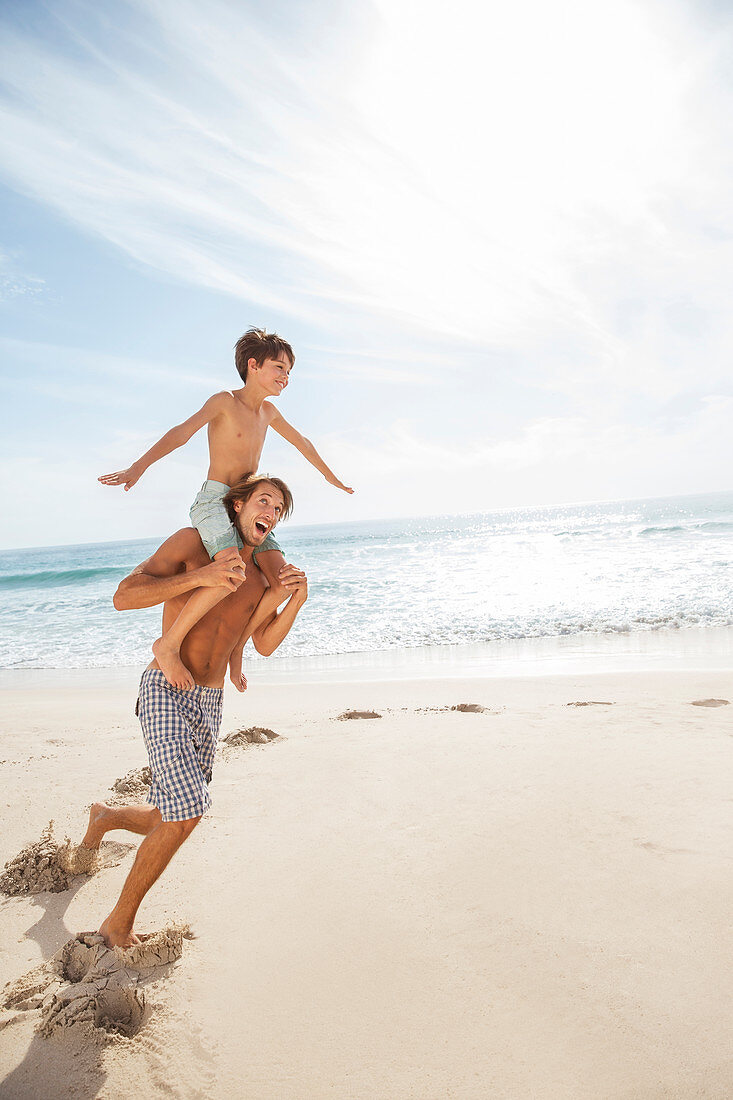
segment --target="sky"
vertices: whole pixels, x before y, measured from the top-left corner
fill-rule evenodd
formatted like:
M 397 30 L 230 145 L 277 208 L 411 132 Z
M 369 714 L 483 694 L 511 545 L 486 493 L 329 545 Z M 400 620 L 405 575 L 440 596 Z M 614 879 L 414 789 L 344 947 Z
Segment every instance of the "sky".
M 97 484 L 98 475 L 124 468 L 216 391 L 237 387 L 232 345 L 251 324 L 278 331 L 295 346 L 296 365 L 279 408 L 356 492 L 351 498 L 333 488 L 278 436 L 267 440 L 261 468 L 284 478 L 294 491 L 296 524 L 477 512 L 522 506 L 733 489 L 733 310 L 733 11 L 710 0 L 452 0 L 310 0 L 306 3 L 220 0 L 5 0 L 0 6 L 0 502 L 3 548 L 164 536 L 187 523 L 188 506 L 206 475 L 206 440 L 199 437 L 149 470 L 130 493 Z

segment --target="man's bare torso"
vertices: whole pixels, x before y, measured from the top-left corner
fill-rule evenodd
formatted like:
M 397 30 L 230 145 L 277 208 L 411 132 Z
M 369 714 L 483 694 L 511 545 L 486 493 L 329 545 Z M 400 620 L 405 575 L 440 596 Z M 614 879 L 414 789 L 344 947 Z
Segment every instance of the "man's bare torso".
M 202 686 L 219 687 L 223 685 L 229 658 L 267 585 L 263 575 L 254 562 L 249 561 L 246 568 L 246 579 L 236 591 L 227 596 L 190 629 L 181 646 L 181 658 L 193 676 L 195 683 Z M 191 549 L 186 555 L 181 572 L 205 567 L 210 560 L 197 533 L 192 529 L 190 535 Z M 191 594 L 186 593 L 165 602 L 163 609 L 163 629 L 168 630 Z M 154 660 L 149 667 L 158 667 Z

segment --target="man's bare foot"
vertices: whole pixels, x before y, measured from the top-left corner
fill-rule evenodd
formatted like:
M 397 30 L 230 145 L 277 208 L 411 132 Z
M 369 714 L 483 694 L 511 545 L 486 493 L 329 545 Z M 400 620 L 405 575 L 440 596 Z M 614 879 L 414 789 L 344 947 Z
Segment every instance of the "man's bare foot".
M 179 650 L 177 646 L 169 641 L 165 635 L 153 642 L 152 650 L 161 670 L 171 685 L 182 690 L 188 690 L 194 687 L 194 681 L 190 673 L 180 659 Z
M 111 947 L 118 946 L 122 948 L 127 948 L 140 945 L 142 941 L 134 932 L 131 928 L 116 925 L 108 917 L 102 924 L 99 929 L 99 934 L 102 936 L 107 947 Z
M 242 674 L 241 661 L 241 657 L 239 661 L 233 660 L 230 663 L 230 679 L 238 691 L 242 692 L 247 689 L 247 682 L 246 677 Z
M 109 815 L 110 809 L 106 804 L 98 802 L 93 804 L 90 810 L 88 827 L 84 837 L 81 842 L 81 847 L 90 850 L 98 850 L 102 839 L 106 831 L 103 824 L 105 818 Z

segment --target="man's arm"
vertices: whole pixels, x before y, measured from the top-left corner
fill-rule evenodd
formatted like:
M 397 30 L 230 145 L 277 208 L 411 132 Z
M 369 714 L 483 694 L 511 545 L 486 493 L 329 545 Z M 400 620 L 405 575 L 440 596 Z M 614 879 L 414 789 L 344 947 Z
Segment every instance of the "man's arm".
M 128 469 L 105 475 L 98 478 L 101 483 L 112 486 L 123 485 L 126 492 L 133 487 L 148 467 L 163 457 L 187 443 L 195 433 L 222 413 L 229 394 L 220 393 L 214 395 L 195 413 L 185 421 L 171 429 Z
M 267 608 L 270 612 L 268 618 L 253 630 L 252 637 L 255 648 L 262 656 L 270 656 L 281 643 L 290 630 L 300 610 L 308 598 L 306 574 L 293 565 L 286 565 L 280 572 L 280 585 L 266 592 L 255 610 L 251 623 L 255 616 L 259 619 L 261 610 Z M 290 593 L 286 604 L 278 614 L 277 605 L 282 602 L 283 593 Z
M 257 629 L 266 620 L 270 620 L 279 603 L 288 597 L 286 592 L 279 600 L 273 596 L 273 588 L 266 588 L 244 628 L 236 645 L 229 656 L 229 666 L 230 678 L 236 689 L 241 692 L 245 691 L 247 687 L 247 681 L 242 671 L 243 651 L 246 643 Z
M 114 607 L 119 610 L 139 609 L 154 606 L 199 587 L 224 587 L 234 592 L 245 579 L 245 565 L 236 549 L 232 548 L 207 565 L 193 569 L 186 569 L 187 564 L 200 548 L 200 538 L 196 530 L 189 528 L 178 531 L 168 539 L 152 556 L 140 565 L 120 583 L 113 598 Z
M 328 482 L 350 494 L 354 492 L 353 488 L 345 486 L 329 468 L 318 453 L 312 443 L 284 419 L 277 409 L 270 402 L 266 402 L 270 416 L 269 426 L 295 447 L 325 478 Z
M 283 581 L 288 581 L 291 585 L 301 578 L 305 577 L 304 573 L 296 567 L 288 564 L 283 564 L 276 577 L 264 590 L 260 599 L 254 609 L 243 630 L 234 652 L 241 651 L 248 640 L 257 632 L 259 628 L 272 620 L 273 614 L 281 604 L 287 600 L 293 592 L 293 588 L 286 587 Z

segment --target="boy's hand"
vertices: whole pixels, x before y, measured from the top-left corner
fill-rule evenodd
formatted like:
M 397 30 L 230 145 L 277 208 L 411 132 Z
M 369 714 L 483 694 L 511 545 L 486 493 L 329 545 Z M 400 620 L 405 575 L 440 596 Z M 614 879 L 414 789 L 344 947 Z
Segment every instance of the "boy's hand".
M 354 494 L 354 489 L 350 487 L 345 486 L 338 478 L 334 477 L 328 477 L 327 475 L 326 479 L 329 483 L 342 490 L 350 494 Z
M 98 481 L 106 485 L 112 486 L 123 485 L 126 492 L 135 485 L 144 471 L 134 464 L 129 469 L 101 476 Z
M 201 587 L 224 587 L 232 591 L 236 591 L 246 578 L 246 567 L 236 548 L 230 548 L 220 552 L 212 562 L 199 571 Z

